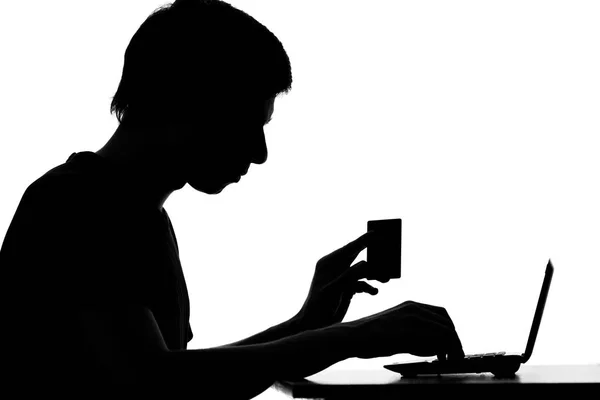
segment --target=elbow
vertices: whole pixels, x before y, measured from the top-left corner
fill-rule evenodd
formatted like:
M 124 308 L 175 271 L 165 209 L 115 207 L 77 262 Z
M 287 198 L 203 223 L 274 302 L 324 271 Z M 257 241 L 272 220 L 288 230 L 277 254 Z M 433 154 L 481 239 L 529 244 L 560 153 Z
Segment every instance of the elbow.
M 212 365 L 208 360 L 199 358 L 193 351 L 171 351 L 167 350 L 145 354 L 139 360 L 139 367 L 135 382 L 137 398 L 139 393 L 147 394 L 154 399 L 158 394 L 163 395 L 167 398 L 188 397 L 191 392 L 201 397 L 213 398 L 215 397 L 236 400 L 249 400 L 255 398 L 275 384 L 275 378 L 266 370 L 258 366 L 249 371 L 245 370 L 239 374 L 233 367 L 227 367 L 216 359 L 211 360 L 216 364 Z

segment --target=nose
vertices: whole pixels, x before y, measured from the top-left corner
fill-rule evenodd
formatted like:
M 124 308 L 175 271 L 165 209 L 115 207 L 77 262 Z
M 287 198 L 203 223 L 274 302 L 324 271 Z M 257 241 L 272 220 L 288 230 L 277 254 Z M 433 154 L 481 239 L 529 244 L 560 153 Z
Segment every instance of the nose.
M 251 162 L 257 164 L 261 164 L 265 163 L 268 157 L 268 152 L 264 132 L 262 129 L 253 147 L 252 156 Z

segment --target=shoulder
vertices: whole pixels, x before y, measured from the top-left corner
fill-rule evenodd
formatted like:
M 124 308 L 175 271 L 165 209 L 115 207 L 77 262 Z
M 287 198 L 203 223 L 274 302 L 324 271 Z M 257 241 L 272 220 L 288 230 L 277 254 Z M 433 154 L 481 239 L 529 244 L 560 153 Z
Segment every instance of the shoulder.
M 37 204 L 42 205 L 46 204 L 59 205 L 73 198 L 84 196 L 93 190 L 94 184 L 92 176 L 84 171 L 75 169 L 66 162 L 49 170 L 29 185 L 24 192 L 23 199 L 27 204 Z
M 29 185 L 24 192 L 15 214 L 22 222 L 24 218 L 35 225 L 44 224 L 55 227 L 59 221 L 64 225 L 75 225 L 92 222 L 100 224 L 105 221 L 109 213 L 106 209 L 109 203 L 106 199 L 116 198 L 110 194 L 109 180 L 93 163 L 79 160 L 70 160 L 49 170 Z
M 75 169 L 68 162 L 50 170 L 31 183 L 25 190 L 17 207 L 5 236 L 2 248 L 4 254 L 10 250 L 20 257 L 31 257 L 35 255 L 23 251 L 24 248 L 53 249 L 57 251 L 64 245 L 71 243 L 73 247 L 87 236 L 82 233 L 91 226 L 103 227 L 103 221 L 108 222 L 101 206 L 102 200 L 98 195 L 98 191 L 95 187 L 94 179 L 83 171 Z

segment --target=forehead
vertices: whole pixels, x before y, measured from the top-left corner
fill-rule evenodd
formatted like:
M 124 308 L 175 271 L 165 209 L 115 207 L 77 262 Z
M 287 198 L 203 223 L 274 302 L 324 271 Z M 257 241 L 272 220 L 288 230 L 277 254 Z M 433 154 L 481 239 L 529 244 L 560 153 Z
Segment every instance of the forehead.
M 215 98 L 214 104 L 218 104 L 225 105 L 230 107 L 250 109 L 252 108 L 256 109 L 258 107 L 263 108 L 273 104 L 276 97 L 253 96 L 247 95 L 239 95 L 233 94 L 231 95 L 225 95 L 221 98 Z
M 204 123 L 213 124 L 217 124 L 218 126 L 229 125 L 245 124 L 249 122 L 266 124 L 272 116 L 274 111 L 274 104 L 276 96 L 267 98 L 255 96 L 232 95 L 228 96 L 223 96 L 215 97 L 209 107 L 201 112 L 201 119 Z
M 268 98 L 245 98 L 241 97 L 232 100 L 231 107 L 228 111 L 234 110 L 243 114 L 247 114 L 256 117 L 263 117 L 266 121 L 271 117 L 274 111 L 275 96 Z

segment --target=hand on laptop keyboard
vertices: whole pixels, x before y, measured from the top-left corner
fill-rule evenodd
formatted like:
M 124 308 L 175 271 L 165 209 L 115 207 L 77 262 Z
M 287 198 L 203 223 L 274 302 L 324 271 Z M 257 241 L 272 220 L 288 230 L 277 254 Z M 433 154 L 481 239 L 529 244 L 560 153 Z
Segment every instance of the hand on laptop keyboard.
M 450 360 L 463 358 L 464 354 L 460 340 L 450 317 L 444 308 L 411 301 L 407 301 L 382 312 L 343 324 L 351 328 L 348 335 L 351 352 L 350 357 L 367 358 L 383 357 L 401 353 L 405 353 L 425 357 L 437 355 L 441 357 L 449 356 Z

